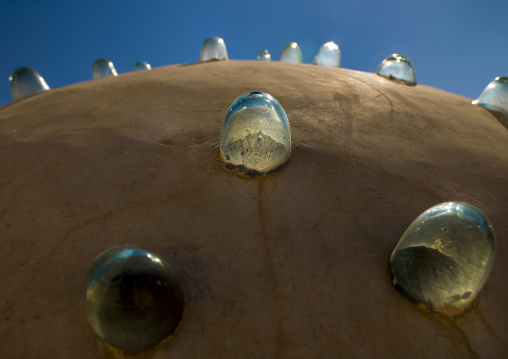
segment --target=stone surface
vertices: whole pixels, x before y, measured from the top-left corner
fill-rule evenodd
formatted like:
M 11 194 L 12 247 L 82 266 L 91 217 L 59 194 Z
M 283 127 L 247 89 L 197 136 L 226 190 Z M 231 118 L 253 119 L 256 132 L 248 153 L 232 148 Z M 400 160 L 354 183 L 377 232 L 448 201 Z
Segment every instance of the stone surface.
M 182 321 L 175 335 L 152 351 L 135 358 L 413 358 L 503 358 L 508 350 L 508 220 L 508 163 L 506 118 L 471 103 L 469 99 L 422 85 L 406 86 L 373 74 L 342 69 L 274 62 L 227 61 L 164 67 L 90 81 L 41 93 L 0 108 L 0 282 L 1 294 L 0 357 L 121 358 L 122 354 L 106 346 L 87 323 L 82 300 L 83 281 L 92 262 L 102 251 L 120 244 L 137 244 L 154 251 L 171 264 L 182 283 L 187 304 Z M 469 202 L 482 210 L 491 220 L 498 237 L 498 249 L 492 273 L 471 310 L 453 321 L 425 313 L 408 302 L 392 287 L 387 269 L 389 256 L 408 225 L 426 208 L 450 200 Z M 281 171 L 265 177 L 241 178 L 222 168 L 219 153 L 220 128 L 230 104 L 241 94 L 253 90 L 271 93 L 281 104 L 288 115 L 292 136 L 292 154 L 289 163 Z

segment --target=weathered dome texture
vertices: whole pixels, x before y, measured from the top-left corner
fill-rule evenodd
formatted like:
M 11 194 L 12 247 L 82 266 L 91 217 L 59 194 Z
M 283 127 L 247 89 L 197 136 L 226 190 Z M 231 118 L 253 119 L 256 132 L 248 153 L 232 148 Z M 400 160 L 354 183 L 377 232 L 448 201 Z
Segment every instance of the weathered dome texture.
M 470 99 L 418 84 L 412 88 L 372 74 L 343 69 L 274 62 L 226 61 L 166 67 L 90 81 L 41 93 L 0 108 L 0 286 L 1 290 L 0 357 L 81 358 L 121 358 L 124 354 L 105 345 L 87 322 L 82 295 L 86 273 L 97 255 L 114 246 L 131 243 L 154 251 L 171 264 L 183 286 L 186 303 L 182 321 L 174 335 L 138 358 L 504 358 L 508 350 L 508 131 L 505 117 L 472 104 Z M 470 310 L 453 320 L 417 309 L 393 288 L 387 271 L 390 254 L 408 225 L 428 207 L 450 200 L 467 202 L 481 209 L 491 220 L 499 240 L 493 272 Z M 280 171 L 268 176 L 247 179 L 230 173 L 221 165 L 219 153 L 220 128 L 231 102 L 248 91 L 262 91 L 273 95 L 285 109 L 291 126 L 292 150 L 290 162 Z

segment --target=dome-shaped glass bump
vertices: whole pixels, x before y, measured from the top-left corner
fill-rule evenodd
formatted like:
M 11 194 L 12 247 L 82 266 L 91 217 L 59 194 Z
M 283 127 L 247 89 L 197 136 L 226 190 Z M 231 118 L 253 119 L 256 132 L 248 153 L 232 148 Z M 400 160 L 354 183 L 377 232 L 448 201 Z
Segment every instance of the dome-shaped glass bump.
M 260 51 L 257 57 L 257 60 L 262 61 L 271 61 L 271 56 L 268 50 L 264 50 Z
M 203 61 L 224 60 L 228 60 L 228 56 L 226 47 L 225 43 L 223 39 L 219 37 L 213 37 L 205 40 L 202 46 L 200 54 L 200 61 L 205 62 Z
M 415 79 L 415 74 L 413 65 L 408 58 L 395 53 L 384 60 L 379 66 L 376 72 L 379 75 L 390 79 L 396 81 L 412 86 L 416 84 Z
M 116 76 L 118 75 L 116 70 L 112 62 L 107 59 L 103 58 L 101 58 L 94 61 L 92 69 L 92 75 L 93 79 L 110 76 Z
M 473 104 L 480 105 L 490 110 L 500 112 L 508 116 L 508 77 L 496 77 L 484 90 L 478 99 L 473 101 Z
M 319 50 L 314 60 L 313 64 L 318 65 L 330 67 L 340 67 L 341 55 L 338 45 L 332 41 L 324 44 Z
M 431 311 L 453 315 L 462 313 L 475 298 L 485 283 L 492 269 L 496 248 L 496 239 L 494 230 L 489 220 L 477 207 L 461 202 L 447 202 L 432 207 L 415 219 L 400 239 L 389 260 L 389 272 L 395 288 L 414 304 L 422 306 Z
M 241 96 L 233 102 L 228 111 L 221 129 L 220 142 L 220 148 L 221 158 L 228 169 L 238 174 L 253 177 L 272 173 L 282 168 L 289 161 L 291 149 L 291 135 L 287 117 L 282 107 L 277 100 L 270 95 L 262 92 L 250 92 Z
M 183 291 L 174 271 L 169 264 L 155 254 L 134 246 L 120 246 L 108 250 L 97 257 L 90 269 L 86 278 L 85 297 L 85 308 L 87 317 L 91 325 L 98 335 L 111 346 L 130 354 L 148 350 L 173 333 L 178 326 L 182 317 L 184 302 L 184 296 Z
M 8 78 L 11 84 L 11 89 L 14 100 L 18 100 L 40 92 L 46 91 L 50 89 L 43 78 L 34 70 L 28 67 L 22 67 L 13 71 L 12 75 Z
M 151 70 L 151 65 L 144 61 L 138 61 L 134 66 L 133 71 L 140 71 L 147 70 Z
M 302 63 L 302 54 L 301 50 L 299 46 L 296 42 L 291 42 L 284 47 L 281 54 L 280 61 L 280 62 L 297 63 Z

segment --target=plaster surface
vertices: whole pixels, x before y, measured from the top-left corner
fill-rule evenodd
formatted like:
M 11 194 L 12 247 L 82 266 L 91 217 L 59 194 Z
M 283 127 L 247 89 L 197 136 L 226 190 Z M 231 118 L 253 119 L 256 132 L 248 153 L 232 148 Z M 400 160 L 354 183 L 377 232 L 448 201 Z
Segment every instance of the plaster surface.
M 187 303 L 178 332 L 151 351 L 134 358 L 504 358 L 508 350 L 508 206 L 508 131 L 505 117 L 471 104 L 470 99 L 419 84 L 407 87 L 376 75 L 344 69 L 274 62 L 223 61 L 170 66 L 85 82 L 38 94 L 0 108 L 0 352 L 2 358 L 121 358 L 125 355 L 105 345 L 95 334 L 85 318 L 83 303 L 84 278 L 95 257 L 108 248 L 123 244 L 136 244 L 158 253 L 173 266 L 184 288 Z M 498 249 L 492 274 L 470 311 L 453 320 L 432 315 L 414 307 L 393 289 L 386 269 L 389 256 L 408 225 L 422 212 L 436 204 L 450 200 L 469 202 L 487 213 L 498 235 Z M 219 156 L 220 128 L 230 104 L 247 91 L 264 91 L 276 97 L 288 115 L 292 137 L 292 156 L 283 170 L 265 177 L 241 178 L 223 169 Z

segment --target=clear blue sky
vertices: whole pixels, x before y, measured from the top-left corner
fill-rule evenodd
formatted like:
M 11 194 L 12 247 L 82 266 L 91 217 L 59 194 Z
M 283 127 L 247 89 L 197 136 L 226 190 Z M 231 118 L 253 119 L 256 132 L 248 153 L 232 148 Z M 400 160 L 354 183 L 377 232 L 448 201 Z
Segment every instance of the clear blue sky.
M 311 63 L 320 46 L 325 42 L 334 41 L 340 46 L 343 68 L 374 72 L 381 61 L 395 51 L 410 58 L 414 64 L 417 82 L 472 98 L 477 98 L 486 85 L 497 76 L 508 76 L 508 0 L 352 0 L 348 1 L 332 0 L 295 1 L 285 0 L 250 1 L 234 0 L 201 1 L 185 0 L 105 0 L 101 1 L 43 0 L 0 0 L 0 105 L 12 102 L 12 97 L 8 77 L 16 67 L 30 66 L 42 75 L 50 87 L 56 88 L 91 79 L 91 66 L 96 58 L 105 57 L 111 60 L 120 74 L 131 71 L 136 61 L 145 60 L 154 67 L 198 61 L 201 44 L 207 37 L 218 36 L 224 38 L 230 59 L 255 59 L 259 50 L 268 49 L 274 59 L 278 61 L 282 47 L 293 40 L 302 47 L 304 63 Z

